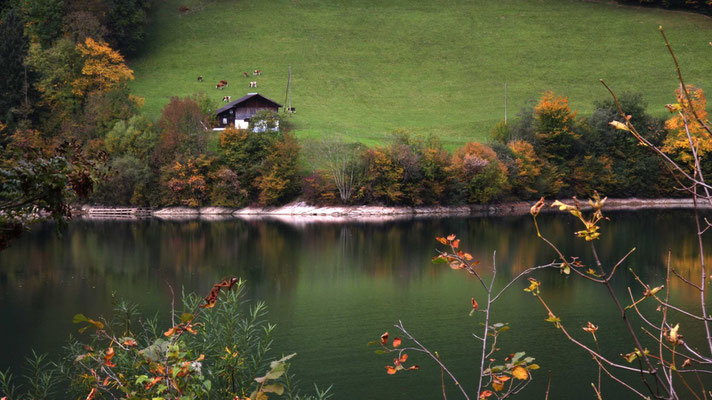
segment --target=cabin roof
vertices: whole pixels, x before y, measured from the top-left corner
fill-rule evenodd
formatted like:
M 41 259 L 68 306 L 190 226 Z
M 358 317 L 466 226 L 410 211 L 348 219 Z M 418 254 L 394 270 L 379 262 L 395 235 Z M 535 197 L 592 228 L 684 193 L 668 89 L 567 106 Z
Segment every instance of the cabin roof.
M 271 103 L 276 107 L 282 107 L 282 105 L 270 99 L 263 96 L 258 93 L 250 93 L 236 100 L 231 102 L 225 106 L 217 110 L 216 114 L 220 114 L 239 105 L 239 104 L 244 102 L 255 97 L 261 98 Z

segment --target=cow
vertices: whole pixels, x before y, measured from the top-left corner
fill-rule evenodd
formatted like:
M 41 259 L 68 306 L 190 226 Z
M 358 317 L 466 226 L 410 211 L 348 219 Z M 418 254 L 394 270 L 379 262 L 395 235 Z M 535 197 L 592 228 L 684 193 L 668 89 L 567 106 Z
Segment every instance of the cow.
M 222 80 L 216 85 L 216 89 L 222 89 L 228 86 L 228 82 L 226 80 Z
M 224 96 L 222 100 L 224 102 L 230 102 L 231 100 L 231 96 Z
M 253 76 L 257 76 L 261 75 L 261 70 L 254 70 L 253 75 Z
M 257 86 L 257 81 L 252 81 L 249 83 L 249 87 L 253 88 L 252 87 L 256 88 Z
M 203 82 L 203 76 L 201 75 L 199 75 L 197 79 L 199 83 L 200 82 Z
M 248 73 L 247 72 L 243 72 L 243 76 L 246 78 L 248 78 Z

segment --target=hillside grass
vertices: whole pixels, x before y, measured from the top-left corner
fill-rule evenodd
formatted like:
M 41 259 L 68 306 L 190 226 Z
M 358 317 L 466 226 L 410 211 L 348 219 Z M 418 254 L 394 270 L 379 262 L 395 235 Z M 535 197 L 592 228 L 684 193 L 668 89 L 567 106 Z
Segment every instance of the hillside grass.
M 201 90 L 219 102 L 225 94 L 235 99 L 254 90 L 283 104 L 285 97 L 288 66 L 292 64 L 293 104 L 297 111 L 292 118 L 300 138 L 342 134 L 370 145 L 382 143 L 392 129 L 405 128 L 422 135 L 437 134 L 450 149 L 470 140 L 486 140 L 488 130 L 504 116 L 504 86 L 507 81 L 509 119 L 513 118 L 527 99 L 537 98 L 547 89 L 569 96 L 571 105 L 585 115 L 593 109 L 593 102 L 608 97 L 599 79 L 603 78 L 617 91 L 641 91 L 653 115 L 664 115 L 664 104 L 674 102 L 675 70 L 657 28 L 663 25 L 678 55 L 688 82 L 712 91 L 712 20 L 700 15 L 595 2 L 554 0 L 388 0 L 157 0 L 143 53 L 129 62 L 137 77 L 130 86 L 135 94 L 146 98 L 145 111 L 155 118 L 171 96 L 185 96 Z M 257 90 L 248 87 L 253 69 L 261 69 Z M 226 90 L 215 90 L 215 83 L 223 78 L 230 83 Z M 178 6 L 187 5 L 191 11 L 181 15 Z M 250 72 L 249 80 L 242 77 L 242 71 Z M 204 83 L 197 82 L 198 74 L 206 78 Z

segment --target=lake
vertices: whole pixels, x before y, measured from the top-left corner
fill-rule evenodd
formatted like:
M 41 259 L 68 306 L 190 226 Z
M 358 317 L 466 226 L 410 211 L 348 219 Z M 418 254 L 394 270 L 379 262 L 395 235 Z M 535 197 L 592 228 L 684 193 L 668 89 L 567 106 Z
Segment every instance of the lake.
M 171 287 L 206 294 L 214 283 L 229 275 L 246 278 L 249 298 L 265 301 L 269 308 L 268 320 L 277 324 L 273 356 L 297 352 L 292 364 L 303 389 L 333 385 L 335 399 L 389 399 L 442 398 L 439 367 L 412 351 L 408 360 L 420 365 L 420 370 L 388 376 L 384 367 L 392 362 L 392 356 L 374 354 L 374 348 L 365 346 L 386 331 L 396 334 L 393 325 L 400 319 L 412 334 L 439 355 L 471 393 L 477 377 L 480 344 L 471 334 L 480 332 L 483 315 L 469 316 L 472 296 L 481 304 L 487 302 L 480 284 L 470 276 L 431 261 L 439 246 L 434 237 L 455 233 L 461 240 L 461 246 L 479 260 L 486 278 L 496 251 L 497 283 L 500 287 L 527 267 L 554 261 L 555 253 L 536 237 L 531 217 L 460 217 L 404 219 L 396 221 L 331 223 L 294 223 L 275 220 L 102 220 L 74 219 L 58 238 L 52 224 L 37 226 L 0 255 L 0 369 L 17 366 L 33 350 L 54 354 L 78 328 L 71 323 L 73 314 L 82 313 L 90 317 L 109 314 L 114 296 L 137 303 L 145 315 L 170 313 Z M 622 302 L 629 304 L 627 286 L 640 298 L 642 290 L 628 271 L 629 267 L 652 285 L 663 284 L 669 250 L 672 266 L 688 279 L 700 281 L 692 212 L 680 210 L 648 210 L 637 212 L 613 212 L 601 227 L 602 237 L 595 245 L 607 269 L 632 248 L 638 248 L 622 266 L 613 283 Z M 588 355 L 568 342 L 546 319 L 547 313 L 534 297 L 524 291 L 526 280 L 514 284 L 493 310 L 492 322 L 509 322 L 512 328 L 500 336 L 498 358 L 524 349 L 542 367 L 533 373 L 534 380 L 519 398 L 543 398 L 551 370 L 551 399 L 595 398 L 589 383 L 596 380 L 596 367 Z M 606 289 L 574 276 L 565 276 L 554 270 L 539 271 L 534 275 L 542 284 L 542 295 L 572 334 L 592 346 L 591 336 L 580 329 L 588 320 L 600 326 L 598 334 L 604 353 L 621 363 L 619 355 L 633 350 Z M 566 254 L 579 256 L 586 265 L 594 265 L 589 245 L 572 234 L 580 228 L 569 214 L 549 214 L 540 216 L 541 232 L 558 244 Z M 698 312 L 697 295 L 678 280 L 670 282 L 674 301 Z M 701 340 L 704 329 L 672 313 L 670 321 L 681 322 L 680 331 L 691 344 Z M 603 393 L 605 399 L 631 398 L 614 383 L 606 384 Z M 655 315 L 655 304 L 645 302 L 641 307 Z M 448 399 L 462 398 L 452 389 Z

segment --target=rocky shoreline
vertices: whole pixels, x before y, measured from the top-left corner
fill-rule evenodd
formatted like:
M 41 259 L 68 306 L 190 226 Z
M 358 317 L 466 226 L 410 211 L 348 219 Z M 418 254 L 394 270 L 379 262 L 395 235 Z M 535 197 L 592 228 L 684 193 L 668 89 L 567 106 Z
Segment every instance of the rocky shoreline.
M 263 208 L 248 207 L 239 209 L 223 207 L 204 207 L 200 208 L 172 207 L 154 209 L 123 207 L 107 207 L 92 205 L 85 205 L 74 209 L 75 215 L 90 219 L 118 219 L 144 217 L 153 217 L 163 219 L 223 219 L 236 218 L 252 220 L 266 218 L 278 219 L 287 221 L 308 220 L 315 222 L 336 222 L 352 220 L 365 221 L 377 221 L 421 217 L 446 216 L 514 216 L 527 214 L 533 202 L 516 202 L 482 205 L 409 207 L 365 206 L 315 206 L 300 202 L 294 202 L 281 207 Z M 608 199 L 604 210 L 677 209 L 687 209 L 693 207 L 692 199 Z M 697 204 L 701 208 L 710 209 L 709 204 Z M 581 201 L 582 206 L 588 207 L 587 202 Z M 570 198 L 564 203 L 573 203 Z

